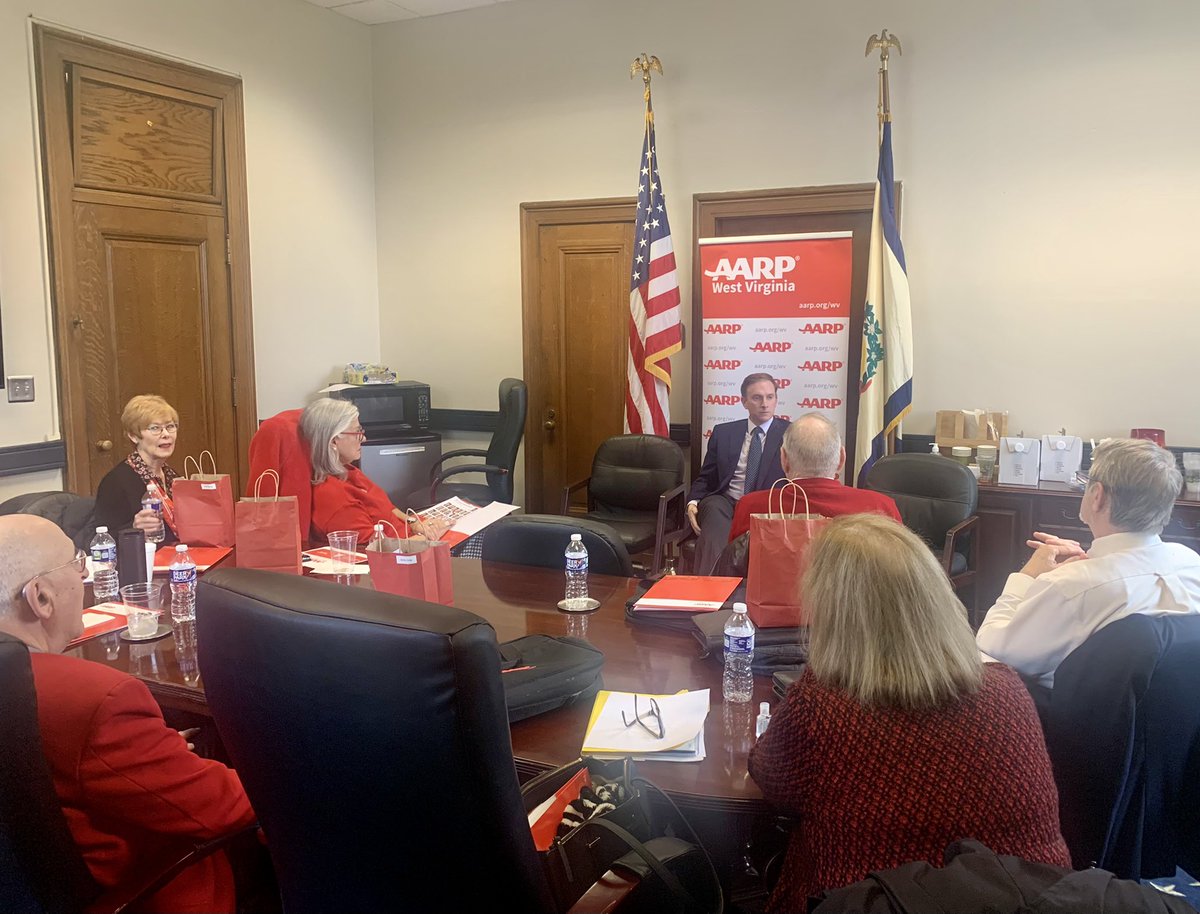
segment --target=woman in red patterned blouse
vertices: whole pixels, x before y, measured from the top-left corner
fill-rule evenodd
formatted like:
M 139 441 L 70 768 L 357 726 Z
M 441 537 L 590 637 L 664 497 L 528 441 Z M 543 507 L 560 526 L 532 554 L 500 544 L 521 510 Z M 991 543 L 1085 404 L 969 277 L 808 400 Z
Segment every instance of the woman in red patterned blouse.
M 811 615 L 809 667 L 773 714 L 771 724 L 749 757 L 750 772 L 773 807 L 796 819 L 782 872 L 768 905 L 771 911 L 804 911 L 808 895 L 862 880 L 868 873 L 918 859 L 942 865 L 945 846 L 960 838 L 976 838 L 998 853 L 1069 867 L 1070 858 L 1059 829 L 1057 793 L 1035 708 L 1019 677 L 1005 665 L 982 664 L 962 608 L 931 552 L 915 534 L 886 517 L 854 514 L 831 521 L 812 547 L 802 593 Z

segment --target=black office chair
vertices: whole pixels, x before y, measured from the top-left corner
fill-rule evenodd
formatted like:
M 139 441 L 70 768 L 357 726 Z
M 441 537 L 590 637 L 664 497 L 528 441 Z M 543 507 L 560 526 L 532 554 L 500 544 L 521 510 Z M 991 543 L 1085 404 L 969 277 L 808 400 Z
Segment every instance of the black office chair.
M 651 435 L 623 435 L 610 438 L 601 444 L 594 457 L 590 476 L 565 488 L 560 512 L 567 515 L 573 493 L 587 489 L 587 519 L 598 521 L 615 529 L 631 555 L 653 549 L 650 573 L 652 577 L 660 573 L 670 547 L 684 539 L 690 529 L 685 520 L 684 456 L 681 448 L 670 439 Z
M 490 906 L 531 913 L 554 911 L 554 902 L 531 835 L 514 765 L 496 633 L 482 618 L 461 610 L 323 581 L 244 569 L 216 569 L 203 576 L 198 592 L 199 657 L 208 703 L 221 737 L 261 820 L 287 912 L 366 911 L 458 912 Z
M 1154 616 L 1135 614 L 1100 628 L 1058 666 L 1049 700 L 1042 710 L 1046 741 L 1058 785 L 1061 828 L 1077 868 L 1097 866 L 1129 879 L 1174 876 L 1177 864 L 1192 874 L 1200 873 L 1200 701 L 1200 616 L 1189 614 Z
M 225 846 L 237 833 L 197 846 L 167 840 L 154 860 L 139 860 L 139 878 L 105 891 L 93 878 L 72 837 L 44 755 L 38 720 L 37 700 L 28 648 L 16 638 L 0 634 L 0 756 L 5 760 L 0 767 L 0 910 L 10 914 L 55 914 L 88 910 L 119 912 L 150 897 L 187 867 Z
M 456 495 L 481 506 L 494 502 L 513 503 L 513 474 L 517 455 L 523 435 L 527 409 L 528 395 L 525 381 L 507 377 L 499 385 L 499 419 L 488 449 L 458 449 L 444 453 L 431 469 L 430 485 L 427 505 Z M 446 483 L 449 478 L 468 473 L 486 473 L 486 484 Z M 483 457 L 486 462 L 456 465 L 448 469 L 440 469 L 447 460 L 464 457 Z
M 553 515 L 511 515 L 492 524 L 483 531 L 482 560 L 487 561 L 551 568 L 563 568 L 565 550 L 572 533 L 580 533 L 589 555 L 589 572 L 594 573 L 630 577 L 634 572 L 632 560 L 617 531 L 607 525 L 591 520 Z
M 880 458 L 868 472 L 865 487 L 892 497 L 906 526 L 926 540 L 938 557 L 956 592 L 971 587 L 970 619 L 973 626 L 978 627 L 978 601 L 975 581 L 979 565 L 977 525 L 978 483 L 973 474 L 962 464 L 940 455 L 903 453 Z
M 713 576 L 744 577 L 748 574 L 749 545 L 749 531 L 733 539 L 724 547 L 717 560 L 712 571 Z
M 15 496 L 0 504 L 0 516 L 15 514 L 29 514 L 45 518 L 56 524 L 80 548 L 87 549 L 94 534 L 95 522 L 94 512 L 95 498 L 67 492 L 39 492 Z

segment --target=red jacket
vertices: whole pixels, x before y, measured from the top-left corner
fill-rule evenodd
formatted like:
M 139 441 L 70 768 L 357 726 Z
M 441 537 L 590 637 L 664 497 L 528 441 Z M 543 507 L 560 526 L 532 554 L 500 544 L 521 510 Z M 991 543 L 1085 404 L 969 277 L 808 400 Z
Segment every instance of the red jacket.
M 893 518 L 898 522 L 903 522 L 893 498 L 881 493 L 847 486 L 836 480 L 824 478 L 808 478 L 794 480 L 808 496 L 810 512 L 828 518 L 857 513 L 879 513 Z M 745 494 L 737 503 L 730 533 L 730 541 L 750 529 L 750 514 L 767 513 L 770 490 L 760 490 Z M 782 494 L 783 509 L 786 513 L 804 513 L 804 499 L 796 492 L 796 504 L 793 512 L 793 489 Z M 776 489 L 770 506 L 777 511 L 781 497 L 781 489 Z
M 252 823 L 255 817 L 236 773 L 222 764 L 195 756 L 179 733 L 166 725 L 159 708 L 142 682 L 101 664 L 65 655 L 33 652 L 31 657 L 43 747 L 71 833 L 94 877 L 104 888 L 115 886 L 132 873 L 140 857 L 160 846 L 165 836 L 197 841 L 210 839 Z M 231 912 L 235 910 L 232 874 L 224 855 L 214 855 L 185 871 L 152 898 L 146 909 L 179 912 Z
M 265 470 L 272 469 L 279 473 L 279 495 L 296 497 L 302 544 L 309 539 L 312 508 L 312 466 L 308 445 L 300 435 L 299 422 L 303 410 L 296 409 L 282 412 L 262 422 L 252 438 L 249 447 L 250 476 L 246 481 L 246 497 L 254 496 L 255 483 Z M 275 484 L 269 478 L 263 481 L 260 493 L 264 496 L 274 495 Z
M 351 530 L 359 533 L 358 547 L 363 549 L 369 541 L 376 523 L 385 520 L 395 525 L 400 536 L 407 536 L 407 525 L 394 514 L 394 508 L 386 492 L 373 482 L 357 467 L 347 466 L 347 478 L 328 477 L 321 483 L 312 487 L 312 525 L 315 533 L 324 538 L 330 531 Z M 385 536 L 394 536 L 390 528 L 385 526 Z
M 804 911 L 808 895 L 856 882 L 873 870 L 885 870 L 916 859 L 941 866 L 946 845 L 961 838 L 976 838 L 997 853 L 1068 867 L 1071 861 L 1059 827 L 1057 793 L 1038 717 L 1028 692 L 1015 672 L 1000 664 L 985 664 L 982 691 L 945 708 L 922 711 L 864 707 L 841 690 L 821 683 L 808 670 L 788 692 L 750 756 L 748 769 L 767 800 L 782 813 L 796 818 L 783 869 L 767 908 L 773 911 Z

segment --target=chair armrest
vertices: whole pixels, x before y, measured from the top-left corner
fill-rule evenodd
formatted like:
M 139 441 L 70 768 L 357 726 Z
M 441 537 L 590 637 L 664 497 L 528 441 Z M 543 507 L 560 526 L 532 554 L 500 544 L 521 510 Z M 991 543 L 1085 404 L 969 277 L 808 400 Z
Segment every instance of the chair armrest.
M 566 516 L 569 511 L 571 496 L 576 492 L 586 487 L 590 484 L 590 476 L 589 476 L 564 488 L 561 505 L 560 514 Z M 588 506 L 588 510 L 592 508 L 590 494 L 589 493 Z
M 466 465 L 453 467 L 438 474 L 431 479 L 430 490 L 430 501 L 436 501 L 436 492 L 439 485 L 449 477 L 469 473 L 495 473 L 501 475 L 507 475 L 510 471 L 506 468 L 488 464 L 470 464 Z
M 457 449 L 442 454 L 431 466 L 430 475 L 431 485 L 438 471 L 438 468 L 446 461 L 452 459 L 462 457 L 486 457 L 488 453 L 484 450 L 476 449 Z
M 945 571 L 949 575 L 953 556 L 959 536 L 974 528 L 977 524 L 979 519 L 978 515 L 972 515 L 947 531 L 943 552 L 942 560 Z M 973 543 L 972 551 L 975 552 Z
M 206 842 L 181 848 L 178 844 L 163 850 L 148 863 L 139 860 L 139 868 L 147 871 L 144 878 L 114 887 L 104 892 L 88 909 L 95 911 L 110 911 L 116 914 L 135 908 L 174 879 L 185 869 L 225 848 L 237 839 L 252 834 L 258 830 L 259 826 L 257 822 Z
M 683 509 L 686 502 L 683 498 L 687 489 L 683 483 L 660 494 L 658 504 L 656 523 L 655 550 L 650 577 L 654 577 L 659 570 L 665 558 L 665 548 L 668 543 L 676 543 L 684 538 L 686 529 L 691 527 L 685 522 Z M 672 502 L 680 499 L 671 528 L 667 529 L 668 511 Z

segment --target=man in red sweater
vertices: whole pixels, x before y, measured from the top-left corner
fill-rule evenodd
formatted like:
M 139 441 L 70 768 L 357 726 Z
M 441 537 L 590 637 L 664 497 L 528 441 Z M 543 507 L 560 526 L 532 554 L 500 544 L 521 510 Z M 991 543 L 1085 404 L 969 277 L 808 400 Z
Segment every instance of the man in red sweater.
M 897 506 L 891 497 L 873 491 L 845 486 L 839 481 L 846 459 L 846 453 L 837 428 L 822 414 L 813 412 L 803 415 L 789 425 L 785 433 L 781 450 L 781 463 L 785 475 L 800 486 L 808 497 L 809 513 L 830 517 L 861 513 L 880 513 L 902 522 Z M 767 513 L 771 495 L 769 489 L 746 493 L 737 503 L 730 533 L 730 541 L 749 530 L 751 514 Z M 778 488 L 769 507 L 777 512 L 781 501 L 784 513 L 805 513 L 804 497 L 795 492 L 796 503 L 793 509 L 793 490 L 787 490 L 781 499 Z
M 43 750 L 71 832 L 96 882 L 108 889 L 133 875 L 139 862 L 171 839 L 192 842 L 214 838 L 254 822 L 254 815 L 236 773 L 217 762 L 197 758 L 181 734 L 167 726 L 155 701 L 143 683 L 110 667 L 60 653 L 82 630 L 85 563 L 71 541 L 50 521 L 29 515 L 0 516 L 0 630 L 22 641 L 30 650 Z M 188 869 L 148 900 L 145 910 L 181 912 L 231 912 L 236 910 L 232 874 L 224 855 L 214 855 Z

